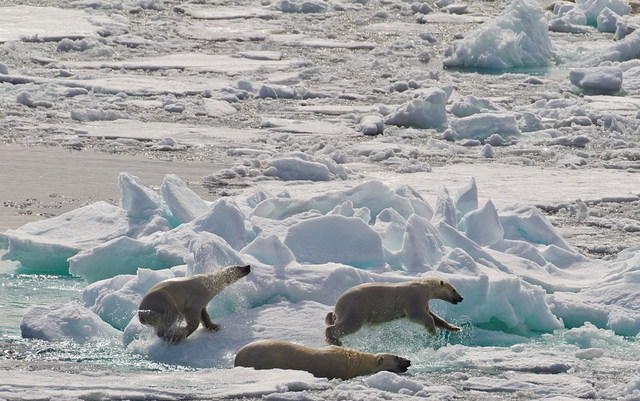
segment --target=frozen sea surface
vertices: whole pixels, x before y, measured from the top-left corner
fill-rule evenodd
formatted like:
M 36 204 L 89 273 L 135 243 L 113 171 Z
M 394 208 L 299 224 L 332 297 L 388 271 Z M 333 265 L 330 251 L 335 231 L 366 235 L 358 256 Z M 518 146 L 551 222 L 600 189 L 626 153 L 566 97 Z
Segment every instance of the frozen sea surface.
M 640 395 L 639 293 L 640 243 L 640 64 L 637 3 L 612 0 L 543 4 L 530 0 L 488 2 L 371 0 L 253 1 L 53 1 L 9 0 L 0 5 L 0 145 L 1 211 L 0 314 L 0 399 L 189 399 L 252 398 L 300 400 L 349 399 L 638 399 Z M 436 310 L 465 331 L 431 338 L 418 326 L 402 321 L 364 330 L 345 339 L 347 346 L 371 352 L 395 352 L 413 360 L 408 374 L 381 373 L 345 381 L 319 379 L 303 372 L 232 369 L 234 351 L 253 339 L 278 338 L 313 346 L 323 346 L 324 317 L 341 291 L 364 281 L 396 281 L 432 275 L 450 278 L 466 298 L 458 307 L 433 302 Z M 214 335 L 200 330 L 178 347 L 163 344 L 132 317 L 143 292 L 158 280 L 210 270 L 231 263 L 252 263 L 252 274 L 209 304 L 209 311 L 223 329 Z

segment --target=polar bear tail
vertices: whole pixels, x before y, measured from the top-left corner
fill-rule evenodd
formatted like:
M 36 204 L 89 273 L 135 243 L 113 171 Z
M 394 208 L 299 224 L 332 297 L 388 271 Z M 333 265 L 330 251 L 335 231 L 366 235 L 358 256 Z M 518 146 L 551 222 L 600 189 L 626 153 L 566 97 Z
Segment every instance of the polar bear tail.
M 336 317 L 334 313 L 332 312 L 330 312 L 326 315 L 325 320 L 326 325 L 334 325 L 336 320 Z

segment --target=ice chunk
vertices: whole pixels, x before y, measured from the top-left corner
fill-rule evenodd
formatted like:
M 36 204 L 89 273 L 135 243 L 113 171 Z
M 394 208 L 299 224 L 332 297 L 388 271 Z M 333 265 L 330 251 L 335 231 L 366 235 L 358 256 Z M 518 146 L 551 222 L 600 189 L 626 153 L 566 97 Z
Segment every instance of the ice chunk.
M 8 230 L 0 234 L 0 239 L 4 239 L 8 246 L 9 251 L 4 255 L 3 259 L 19 261 L 24 267 L 63 274 L 67 274 L 69 265 L 67 259 L 75 255 L 80 251 L 90 249 L 114 238 L 131 234 L 132 223 L 123 209 L 104 202 L 97 202 L 46 220 L 31 222 L 15 230 Z
M 434 222 L 442 221 L 454 227 L 457 225 L 456 209 L 447 189 L 442 187 L 438 193 L 436 204 L 436 208 L 433 217 L 430 219 Z
M 59 341 L 72 340 L 79 343 L 83 343 L 101 338 L 114 341 L 120 338 L 120 332 L 105 322 L 96 314 L 76 302 L 72 302 L 65 304 L 34 305 L 30 307 L 25 313 L 21 324 L 22 338 L 33 338 L 51 341 Z
M 593 59 L 591 62 L 592 65 L 597 66 L 606 61 L 621 61 L 619 62 L 640 58 L 640 30 L 636 30 L 611 46 Z
M 616 94 L 622 89 L 623 77 L 623 73 L 620 67 L 600 67 L 575 69 L 570 72 L 570 79 L 571 83 L 579 87 L 589 94 Z
M 631 7 L 625 2 L 621 0 L 579 0 L 575 2 L 578 4 L 578 8 L 586 15 L 586 23 L 591 26 L 596 26 L 598 17 L 603 11 L 606 8 L 619 15 L 623 16 L 627 14 L 631 11 Z
M 484 113 L 482 114 L 475 114 L 471 116 L 452 121 L 451 126 L 458 138 L 474 138 L 482 141 L 494 134 L 498 134 L 505 138 L 509 136 L 520 136 L 520 130 L 514 115 L 510 114 L 492 114 Z
M 156 361 L 192 367 L 204 367 L 229 368 L 233 366 L 233 356 L 240 347 L 254 340 L 275 338 L 316 347 L 324 346 L 324 317 L 330 310 L 329 306 L 310 301 L 295 303 L 284 301 L 249 309 L 240 309 L 230 316 L 211 316 L 221 327 L 220 331 L 212 333 L 200 328 L 185 342 L 169 347 L 158 338 L 149 327 L 143 326 L 134 318 L 124 331 L 124 343 L 129 351 L 143 355 Z M 287 322 L 286 327 L 291 328 L 295 326 L 296 330 L 288 330 L 286 335 L 282 330 L 282 326 L 274 325 L 273 322 Z
M 365 135 L 370 135 L 374 136 L 383 134 L 384 128 L 384 122 L 381 116 L 377 115 L 367 115 L 362 117 L 362 118 L 356 127 L 356 131 L 360 132 Z
M 160 213 L 166 216 L 169 215 L 166 205 L 160 196 L 150 189 L 142 185 L 139 178 L 122 172 L 119 177 L 119 184 L 122 194 L 122 207 L 127 211 L 127 215 L 133 218 L 144 219 L 148 219 L 155 215 Z
M 463 216 L 469 212 L 474 210 L 478 208 L 478 192 L 476 182 L 472 176 L 468 185 L 464 188 L 460 189 L 456 196 L 454 201 L 455 207 L 460 213 Z
M 213 205 L 207 213 L 200 216 L 192 222 L 193 230 L 197 232 L 204 231 L 212 233 L 222 238 L 236 251 L 241 249 L 247 244 L 247 240 L 250 234 L 245 227 L 245 215 L 233 201 L 225 199 L 219 199 Z
M 408 220 L 406 226 L 401 250 L 396 253 L 397 260 L 389 262 L 392 266 L 396 265 L 400 268 L 410 272 L 423 272 L 432 269 L 437 263 L 443 255 L 443 248 L 444 244 L 439 234 L 433 225 L 427 219 L 413 214 Z
M 241 253 L 251 255 L 261 262 L 267 264 L 275 266 L 287 265 L 289 263 L 295 260 L 295 257 L 289 248 L 283 244 L 279 237 L 275 235 L 270 235 L 268 236 L 259 236 L 253 241 L 241 250 Z
M 274 197 L 266 199 L 257 205 L 251 215 L 279 220 L 305 211 L 316 210 L 323 214 L 329 212 L 338 205 L 350 200 L 355 208 L 366 207 L 371 211 L 371 216 L 376 216 L 383 210 L 390 207 L 397 211 L 401 216 L 408 218 L 415 211 L 411 199 L 397 194 L 380 181 L 369 181 L 344 191 L 331 192 L 304 200 Z
M 449 97 L 450 92 L 440 89 L 432 89 L 418 95 L 412 100 L 400 106 L 393 112 L 386 117 L 385 124 L 426 129 L 427 128 L 440 128 L 447 122 L 446 111 L 446 103 Z
M 363 381 L 370 387 L 379 389 L 389 393 L 397 393 L 413 395 L 424 388 L 424 386 L 418 382 L 407 378 L 402 377 L 394 373 L 386 371 L 382 371 L 368 377 Z
M 298 262 L 321 264 L 319 263 L 337 262 L 361 268 L 377 267 L 384 258 L 381 237 L 366 223 L 362 219 L 337 215 L 329 215 L 301 221 L 288 229 L 284 243 L 294 254 Z
M 539 210 L 533 207 L 520 207 L 503 210 L 499 215 L 501 224 L 504 229 L 504 239 L 523 240 L 533 244 L 551 245 L 552 244 L 574 253 L 574 250 L 560 235 L 544 217 Z
M 462 219 L 460 223 L 461 228 L 465 231 L 467 237 L 468 237 L 481 246 L 490 246 L 503 239 L 504 231 L 499 219 L 498 214 L 492 201 L 488 200 L 482 208 L 467 213 Z
M 195 274 L 210 273 L 223 266 L 245 264 L 240 254 L 230 247 L 228 243 L 222 238 L 214 234 L 206 232 L 201 232 L 196 239 L 192 240 L 189 245 L 189 255 L 185 258 L 187 262 L 187 275 L 191 276 Z
M 557 56 L 548 34 L 547 25 L 544 12 L 537 1 L 531 0 L 514 0 L 495 21 L 485 23 L 475 30 L 467 34 L 464 39 L 452 43 L 445 53 L 444 67 L 471 67 L 493 69 L 505 69 L 517 67 L 545 66 L 553 63 Z
M 460 118 L 483 112 L 493 112 L 504 111 L 504 109 L 493 104 L 489 99 L 477 98 L 473 96 L 467 96 L 453 103 L 450 110 L 453 115 Z
M 188 222 L 205 213 L 209 208 L 209 204 L 201 198 L 186 185 L 178 176 L 172 174 L 166 176 L 160 188 L 163 200 L 168 206 L 174 219 L 180 224 Z
M 617 23 L 621 20 L 620 16 L 611 10 L 607 7 L 597 16 L 597 27 L 600 32 L 616 33 L 617 28 Z
M 159 257 L 154 242 L 146 238 L 139 239 L 123 236 L 81 252 L 69 258 L 69 273 L 81 277 L 90 283 L 123 274 L 133 274 L 138 268 L 163 269 L 184 263 L 182 257 L 174 255 Z
M 325 181 L 329 181 L 333 179 L 331 172 L 327 166 L 318 162 L 304 160 L 297 158 L 278 158 L 269 161 L 269 167 L 264 171 L 264 175 L 279 178 L 286 181 L 295 180 Z
M 395 193 L 403 197 L 408 198 L 413 208 L 413 213 L 425 218 L 430 219 L 432 218 L 434 213 L 433 210 L 426 200 L 414 189 L 407 185 L 403 185 L 396 190 Z
M 401 249 L 406 224 L 406 220 L 392 208 L 388 208 L 379 213 L 373 228 L 380 234 L 385 248 L 392 252 Z

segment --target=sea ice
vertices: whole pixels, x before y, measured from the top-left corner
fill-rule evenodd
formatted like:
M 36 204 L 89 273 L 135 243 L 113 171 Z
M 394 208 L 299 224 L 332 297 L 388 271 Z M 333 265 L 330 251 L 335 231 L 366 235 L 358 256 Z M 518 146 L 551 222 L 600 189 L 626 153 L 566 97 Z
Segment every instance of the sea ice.
M 511 136 L 519 136 L 521 133 L 516 119 L 514 115 L 509 113 L 478 113 L 466 117 L 460 118 L 451 122 L 451 127 L 458 139 L 465 138 L 473 138 L 483 141 L 496 133 L 505 139 Z
M 640 332 L 640 316 L 637 311 L 638 251 L 625 252 L 608 270 L 596 270 L 557 233 L 537 208 L 496 209 L 489 200 L 479 207 L 476 184 L 472 181 L 453 200 L 443 188 L 434 211 L 415 190 L 405 186 L 394 190 L 376 181 L 306 199 L 255 191 L 206 203 L 185 188 L 176 176 L 168 175 L 159 193 L 141 185 L 136 178 L 122 173 L 120 183 L 123 194 L 122 207 L 98 205 L 91 217 L 115 228 L 124 222 L 137 221 L 144 235 L 97 239 L 86 249 L 69 258 L 70 271 L 93 283 L 83 290 L 84 306 L 71 304 L 58 308 L 82 317 L 91 310 L 98 322 L 123 330 L 128 349 L 159 361 L 202 367 L 229 367 L 233 352 L 251 338 L 283 338 L 282 330 L 273 323 L 273 316 L 288 327 L 297 319 L 301 329 L 287 339 L 317 346 L 323 343 L 324 316 L 341 292 L 359 283 L 376 281 L 397 282 L 413 278 L 438 276 L 449 279 L 466 299 L 460 304 L 433 303 L 439 314 L 449 320 L 462 319 L 476 325 L 498 328 L 512 334 L 527 335 L 581 325 L 589 320 L 598 327 L 631 336 Z M 208 307 L 213 318 L 224 326 L 212 344 L 207 330 L 198 330 L 192 338 L 167 353 L 167 346 L 135 318 L 137 306 L 147 289 L 163 279 L 213 271 L 220 266 L 251 263 L 253 273 L 218 295 Z M 104 337 L 103 329 L 78 329 L 70 333 L 64 331 L 77 326 L 68 318 L 47 320 L 51 338 L 78 336 L 83 342 Z M 85 222 L 77 211 L 60 217 L 75 233 Z M 25 318 L 24 335 L 33 336 L 39 324 L 35 318 Z M 16 254 L 15 233 L 7 232 L 9 257 Z M 560 363 L 531 369 L 564 369 Z M 118 211 L 116 219 L 105 219 L 108 210 Z M 41 253 L 30 248 L 30 255 L 49 257 L 48 252 Z M 31 242 L 38 244 L 43 238 L 34 231 Z M 39 223 L 49 228 L 58 220 L 53 219 Z M 250 337 L 237 338 L 239 331 Z M 255 323 L 264 318 L 264 327 Z M 21 233 L 35 222 L 15 232 Z M 310 314 L 317 317 L 309 324 Z
M 519 67 L 540 67 L 552 64 L 556 58 L 555 50 L 548 34 L 545 16 L 538 2 L 531 0 L 515 0 L 494 20 L 484 24 L 466 35 L 464 39 L 452 43 L 446 51 L 444 63 L 445 67 L 473 67 L 491 69 L 505 69 Z
M 53 7 L 22 6 L 3 6 L 0 18 L 0 43 L 25 39 L 40 41 L 58 41 L 65 38 L 74 39 L 79 39 L 89 36 L 95 36 L 101 32 L 109 32 L 108 26 L 117 26 L 122 30 L 127 28 L 106 16 L 93 16 L 83 11 L 65 9 Z
M 586 69 L 575 69 L 570 72 L 570 82 L 590 94 L 616 94 L 622 89 L 623 81 L 623 73 L 620 68 L 611 66 L 612 67 L 597 67 Z
M 446 90 L 440 89 L 432 89 L 419 94 L 415 98 L 400 106 L 392 113 L 386 117 L 385 124 L 408 127 L 423 128 L 440 128 L 447 122 L 446 111 L 446 103 L 452 91 L 448 87 Z
M 51 341 L 60 341 L 71 340 L 81 343 L 102 338 L 112 341 L 117 341 L 121 336 L 121 332 L 102 320 L 99 316 L 78 303 L 73 302 L 66 304 L 56 304 L 31 306 L 25 313 L 21 325 L 22 337 L 27 338 L 33 338 Z
M 636 30 L 619 41 L 612 45 L 601 54 L 594 57 L 591 61 L 591 65 L 596 66 L 608 61 L 613 62 L 621 62 L 640 58 L 640 31 Z

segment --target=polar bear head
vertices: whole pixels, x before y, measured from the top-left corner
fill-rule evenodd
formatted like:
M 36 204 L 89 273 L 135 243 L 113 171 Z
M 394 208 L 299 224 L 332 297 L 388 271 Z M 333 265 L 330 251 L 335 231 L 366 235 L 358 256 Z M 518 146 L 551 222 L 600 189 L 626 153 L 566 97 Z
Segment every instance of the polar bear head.
M 396 355 L 388 353 L 382 353 L 376 354 L 377 362 L 379 371 L 388 371 L 396 373 L 402 373 L 406 372 L 411 364 L 411 361 Z
M 426 283 L 431 293 L 430 296 L 431 299 L 440 299 L 449 302 L 453 304 L 457 304 L 463 300 L 463 298 L 457 291 L 453 285 L 448 281 L 444 279 L 427 279 Z
M 233 265 L 224 268 L 215 274 L 219 274 L 225 284 L 231 284 L 242 278 L 246 276 L 250 273 L 250 265 Z

